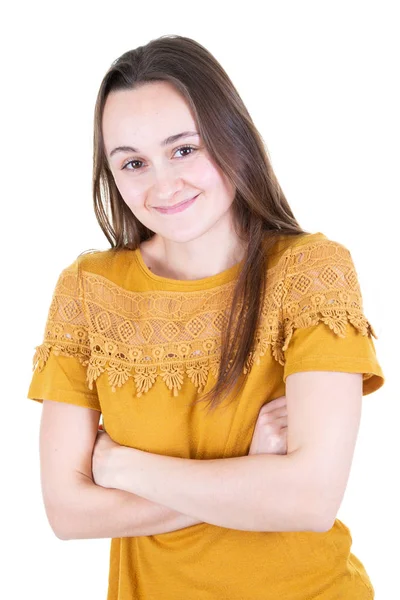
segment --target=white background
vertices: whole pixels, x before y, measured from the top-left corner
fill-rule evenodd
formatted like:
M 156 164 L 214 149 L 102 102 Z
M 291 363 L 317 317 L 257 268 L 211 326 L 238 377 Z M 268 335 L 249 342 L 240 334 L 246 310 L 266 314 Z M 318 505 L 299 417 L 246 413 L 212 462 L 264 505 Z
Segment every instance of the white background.
M 274 169 L 297 219 L 306 231 L 320 232 L 349 247 L 359 275 L 366 314 L 380 339 L 373 341 L 387 381 L 381 390 L 364 397 L 362 421 L 348 487 L 338 517 L 350 528 L 353 539 L 352 552 L 362 561 L 376 590 L 376 600 L 394 599 L 398 593 L 399 496 L 394 487 L 399 474 L 399 392 L 395 376 L 398 347 L 395 343 L 400 317 L 396 278 L 399 268 L 399 62 L 399 2 L 338 1 L 188 2 L 19 2 L 2 9 L 1 93 L 2 275 L 2 360 L 3 372 L 1 456 L 2 468 L 2 595 L 9 600 L 26 598 L 87 600 L 107 598 L 109 539 L 62 541 L 55 537 L 47 521 L 41 495 L 38 446 L 41 405 L 26 398 L 34 349 L 41 341 L 52 292 L 59 273 L 85 249 L 110 247 L 94 217 L 91 194 L 93 114 L 98 87 L 111 62 L 121 54 L 166 33 L 190 36 L 211 51 L 232 79 L 266 143 Z

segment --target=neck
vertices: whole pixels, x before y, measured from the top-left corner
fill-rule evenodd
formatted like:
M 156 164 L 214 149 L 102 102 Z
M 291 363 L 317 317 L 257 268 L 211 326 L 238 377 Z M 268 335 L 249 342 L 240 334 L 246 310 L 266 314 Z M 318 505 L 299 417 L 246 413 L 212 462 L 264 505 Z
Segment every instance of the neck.
M 142 245 L 146 258 L 146 262 L 153 273 L 166 277 L 179 280 L 194 280 L 206 278 L 222 272 L 234 266 L 244 258 L 246 246 L 238 236 L 230 232 L 209 235 L 209 232 L 198 238 L 182 243 L 169 240 L 156 234 L 152 239 Z

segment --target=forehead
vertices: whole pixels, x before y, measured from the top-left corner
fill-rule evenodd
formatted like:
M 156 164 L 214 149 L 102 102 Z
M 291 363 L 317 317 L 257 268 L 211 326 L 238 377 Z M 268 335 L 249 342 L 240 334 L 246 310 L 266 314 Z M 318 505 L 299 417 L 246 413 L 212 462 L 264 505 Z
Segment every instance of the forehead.
M 107 97 L 103 113 L 102 126 L 106 152 L 115 145 L 122 144 L 130 144 L 136 146 L 143 147 L 153 142 L 157 144 L 168 135 L 195 128 L 196 124 L 188 104 L 181 94 L 168 82 L 154 82 L 133 90 L 122 90 L 110 93 Z

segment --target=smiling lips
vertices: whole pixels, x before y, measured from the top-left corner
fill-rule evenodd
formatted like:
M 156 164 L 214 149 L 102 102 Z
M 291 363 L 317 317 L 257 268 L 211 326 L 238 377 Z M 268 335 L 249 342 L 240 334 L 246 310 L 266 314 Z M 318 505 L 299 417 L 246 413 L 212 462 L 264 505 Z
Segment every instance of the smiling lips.
M 184 211 L 187 208 L 193 204 L 197 198 L 199 194 L 198 195 L 191 199 L 180 203 L 174 206 L 169 208 L 155 207 L 154 208 L 162 214 L 173 214 Z

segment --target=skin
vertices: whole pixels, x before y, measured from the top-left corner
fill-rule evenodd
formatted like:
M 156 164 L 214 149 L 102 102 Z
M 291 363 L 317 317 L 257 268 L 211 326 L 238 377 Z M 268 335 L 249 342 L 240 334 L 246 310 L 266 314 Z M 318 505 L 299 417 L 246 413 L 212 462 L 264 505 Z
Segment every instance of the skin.
M 245 250 L 234 229 L 231 206 L 235 195 L 235 189 L 233 185 L 211 158 L 199 135 L 182 138 L 164 147 L 160 142 L 169 136 L 186 131 L 198 131 L 198 127 L 186 101 L 169 82 L 152 82 L 136 90 L 120 91 L 109 94 L 105 104 L 102 123 L 105 151 L 113 177 L 124 201 L 139 221 L 155 232 L 155 237 L 141 245 L 141 252 L 148 265 L 156 274 L 175 279 L 186 280 L 201 279 L 224 271 L 242 260 Z M 157 211 L 154 207 L 170 207 L 193 197 L 200 194 L 194 204 L 182 212 L 166 215 Z M 110 156 L 110 151 L 119 146 L 131 146 L 139 152 L 118 152 Z M 181 148 L 187 145 L 193 146 L 194 150 Z
M 260 531 L 326 531 L 331 528 L 343 498 L 350 470 L 361 414 L 362 374 L 324 371 L 290 373 L 286 380 L 287 414 L 276 415 L 275 424 L 281 433 L 282 447 L 270 453 L 262 452 L 263 433 L 271 429 L 270 415 L 259 415 L 250 456 L 203 461 L 159 455 L 116 444 L 103 432 L 93 454 L 94 481 L 99 485 L 132 493 L 204 522 L 227 528 Z M 184 100 L 166 84 L 149 85 L 138 90 L 119 92 L 109 97 L 104 116 L 104 136 L 113 176 L 123 199 L 138 219 L 156 233 L 148 248 L 148 259 L 153 260 L 158 274 L 177 279 L 200 279 L 219 273 L 242 260 L 243 252 L 233 227 L 232 208 L 234 189 L 212 161 L 198 138 L 193 156 L 176 158 L 182 143 L 169 147 L 160 145 L 162 140 L 196 125 Z M 155 207 L 173 206 L 198 194 L 196 202 L 186 211 L 172 215 L 160 214 Z M 140 150 L 109 156 L 115 146 L 130 144 Z M 123 170 L 124 164 L 138 159 L 140 167 L 139 173 Z M 287 426 L 290 413 L 290 432 Z
M 286 396 L 282 396 L 268 402 L 261 407 L 254 430 L 253 436 L 248 455 L 261 454 L 287 454 L 287 409 Z M 113 449 L 121 447 L 103 430 L 98 432 L 93 452 L 92 465 L 93 480 L 98 485 L 102 485 L 106 487 L 113 479 L 116 468 L 112 460 L 112 455 Z
M 171 84 L 158 82 L 146 85 L 136 90 L 120 91 L 109 95 L 105 105 L 102 123 L 105 149 L 113 177 L 124 201 L 136 217 L 156 234 L 150 241 L 141 244 L 142 255 L 153 272 L 166 277 L 183 280 L 201 279 L 221 272 L 242 260 L 245 248 L 234 230 L 232 208 L 236 189 L 212 160 L 199 135 L 184 137 L 164 147 L 160 142 L 169 136 L 185 131 L 198 131 L 197 125 L 185 100 Z M 264 405 L 260 411 L 249 454 L 286 454 L 287 415 L 285 398 L 281 397 Z M 93 452 L 92 469 L 94 482 L 105 487 L 114 487 L 119 462 L 114 460 L 116 450 L 122 448 L 104 431 L 99 430 Z M 185 211 L 168 215 L 159 213 L 154 207 L 169 207 L 193 197 L 200 194 L 195 203 Z M 118 146 L 130 146 L 140 151 L 121 151 L 111 154 Z M 189 144 L 194 150 L 184 149 Z

